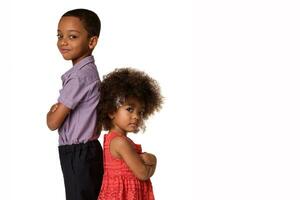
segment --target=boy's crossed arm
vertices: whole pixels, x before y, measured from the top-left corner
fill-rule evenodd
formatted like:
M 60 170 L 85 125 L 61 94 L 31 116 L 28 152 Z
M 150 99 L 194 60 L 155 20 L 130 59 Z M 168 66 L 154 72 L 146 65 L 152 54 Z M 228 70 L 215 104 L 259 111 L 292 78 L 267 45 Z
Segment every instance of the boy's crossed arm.
M 47 118 L 47 125 L 49 129 L 53 131 L 59 128 L 62 124 L 69 113 L 70 113 L 71 109 L 67 107 L 61 103 L 57 103 L 53 105 L 52 105 L 49 112 L 48 111 Z

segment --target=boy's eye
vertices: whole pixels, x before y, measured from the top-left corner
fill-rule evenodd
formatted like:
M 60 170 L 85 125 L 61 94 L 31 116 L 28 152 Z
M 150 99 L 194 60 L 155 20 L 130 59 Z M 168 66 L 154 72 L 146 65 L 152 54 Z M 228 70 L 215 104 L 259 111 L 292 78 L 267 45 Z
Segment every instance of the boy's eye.
M 69 38 L 72 39 L 76 39 L 78 37 L 74 35 L 70 35 Z
M 57 33 L 57 38 L 60 39 L 62 38 L 62 35 L 58 34 Z

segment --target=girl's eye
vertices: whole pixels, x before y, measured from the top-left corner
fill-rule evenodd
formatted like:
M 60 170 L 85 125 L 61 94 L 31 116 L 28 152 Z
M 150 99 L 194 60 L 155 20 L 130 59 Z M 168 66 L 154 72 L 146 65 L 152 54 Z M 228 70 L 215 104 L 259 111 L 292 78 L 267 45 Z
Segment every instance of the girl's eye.
M 129 107 L 126 109 L 126 110 L 130 112 L 133 112 L 133 108 Z

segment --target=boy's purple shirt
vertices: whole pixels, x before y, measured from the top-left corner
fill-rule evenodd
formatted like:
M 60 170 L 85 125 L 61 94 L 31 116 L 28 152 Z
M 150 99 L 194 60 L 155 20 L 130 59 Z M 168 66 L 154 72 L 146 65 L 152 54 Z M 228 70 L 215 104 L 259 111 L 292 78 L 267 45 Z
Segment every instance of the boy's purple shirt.
M 93 56 L 88 56 L 77 63 L 61 77 L 63 87 L 60 91 L 60 95 L 57 101 L 63 104 L 67 107 L 71 109 L 71 111 L 60 128 L 58 129 L 59 137 L 59 145 L 68 145 L 72 144 L 85 143 L 92 140 L 98 139 L 99 135 L 95 131 L 96 124 L 97 118 L 97 112 L 96 108 L 99 101 L 100 95 L 100 80 L 96 65 L 95 65 Z

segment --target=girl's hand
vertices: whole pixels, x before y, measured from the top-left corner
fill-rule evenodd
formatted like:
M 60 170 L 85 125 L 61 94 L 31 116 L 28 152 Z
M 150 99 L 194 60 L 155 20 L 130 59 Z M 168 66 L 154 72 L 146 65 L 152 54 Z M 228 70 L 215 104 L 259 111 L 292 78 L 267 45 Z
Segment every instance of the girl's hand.
M 156 165 L 156 157 L 152 154 L 146 152 L 142 152 L 144 153 L 140 154 L 141 159 L 143 160 L 146 165 Z

